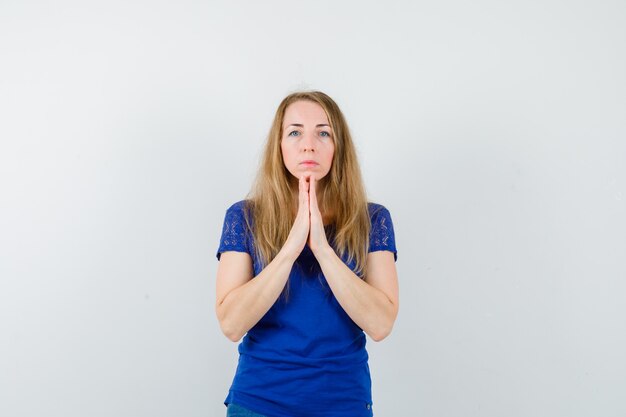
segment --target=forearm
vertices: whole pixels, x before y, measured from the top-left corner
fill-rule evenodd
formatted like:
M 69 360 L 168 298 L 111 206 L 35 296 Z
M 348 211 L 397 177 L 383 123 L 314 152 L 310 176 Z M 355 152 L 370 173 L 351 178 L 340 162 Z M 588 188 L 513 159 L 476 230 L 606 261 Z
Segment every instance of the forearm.
M 224 334 L 232 341 L 237 341 L 261 319 L 272 306 L 280 295 L 287 281 L 294 262 L 296 258 L 282 250 L 258 275 L 243 285 L 229 292 L 216 306 L 217 316 Z
M 349 317 L 374 340 L 378 341 L 383 339 L 390 333 L 397 315 L 398 307 L 387 295 L 358 277 L 336 254 L 330 246 L 319 251 L 315 255 L 330 287 L 337 300 Z

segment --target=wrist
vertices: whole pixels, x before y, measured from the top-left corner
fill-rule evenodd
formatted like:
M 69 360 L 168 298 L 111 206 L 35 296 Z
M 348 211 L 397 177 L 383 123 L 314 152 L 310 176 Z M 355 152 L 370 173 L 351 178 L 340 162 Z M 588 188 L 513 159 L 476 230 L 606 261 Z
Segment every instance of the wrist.
M 328 244 L 326 244 L 312 251 L 314 255 L 318 260 L 318 261 L 322 259 L 323 258 L 328 258 L 333 256 L 337 256 L 333 248 Z
M 292 264 L 296 261 L 300 253 L 290 249 L 286 247 L 283 247 L 277 254 L 275 258 L 278 258 Z

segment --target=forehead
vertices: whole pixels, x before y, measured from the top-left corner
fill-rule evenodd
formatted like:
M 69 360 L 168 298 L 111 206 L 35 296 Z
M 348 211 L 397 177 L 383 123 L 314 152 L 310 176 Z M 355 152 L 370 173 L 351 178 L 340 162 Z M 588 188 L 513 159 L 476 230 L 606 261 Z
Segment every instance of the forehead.
M 300 100 L 290 104 L 286 109 L 284 117 L 283 126 L 287 126 L 291 124 L 328 124 L 328 118 L 323 108 L 318 103 L 302 100 Z

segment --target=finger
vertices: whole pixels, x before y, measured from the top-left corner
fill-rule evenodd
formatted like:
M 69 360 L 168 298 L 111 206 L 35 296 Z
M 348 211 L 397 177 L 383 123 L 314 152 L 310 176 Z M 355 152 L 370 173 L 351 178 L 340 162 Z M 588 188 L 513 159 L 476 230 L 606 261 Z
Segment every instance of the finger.
M 305 206 L 307 202 L 308 197 L 308 193 L 306 187 L 306 181 L 304 176 L 303 174 L 300 178 L 299 183 L 299 209 L 303 209 Z
M 317 183 L 314 176 L 311 175 L 311 182 L 309 185 L 309 194 L 311 197 L 311 203 L 315 204 L 316 207 L 317 205 L 317 195 L 316 193 Z
M 299 180 L 299 189 L 298 198 L 299 206 L 301 206 L 303 201 L 303 184 L 302 177 L 300 177 Z
M 309 192 L 310 196 L 314 196 L 315 194 L 315 180 L 314 176 L 310 176 L 309 181 Z
M 316 191 L 317 181 L 314 176 L 311 176 L 311 182 L 309 187 L 310 189 L 309 193 L 311 206 L 316 210 L 318 210 Z

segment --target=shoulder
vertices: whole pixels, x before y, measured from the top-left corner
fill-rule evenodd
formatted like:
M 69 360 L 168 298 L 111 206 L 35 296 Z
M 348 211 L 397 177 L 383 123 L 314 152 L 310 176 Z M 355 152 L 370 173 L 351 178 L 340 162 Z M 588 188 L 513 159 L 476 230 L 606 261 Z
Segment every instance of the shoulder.
M 381 204 L 376 203 L 368 202 L 368 208 L 370 216 L 370 223 L 371 225 L 370 234 L 374 234 L 378 235 L 383 234 L 393 234 L 393 224 L 390 212 L 386 207 Z
M 225 222 L 234 225 L 232 226 L 238 225 L 242 230 L 246 230 L 251 226 L 254 221 L 251 211 L 252 206 L 252 202 L 249 200 L 241 200 L 232 204 L 226 209 Z
M 232 211 L 237 212 L 237 211 L 241 212 L 247 209 L 250 205 L 250 201 L 248 200 L 241 200 L 234 203 L 228 207 L 227 212 L 231 212 Z
M 232 204 L 227 208 L 226 213 L 226 217 L 235 217 L 240 218 L 238 217 L 244 218 L 242 217 L 250 218 L 249 214 L 251 207 L 251 200 L 241 200 Z
M 251 254 L 250 229 L 246 220 L 245 211 L 247 205 L 245 199 L 231 204 L 227 209 L 225 214 L 220 243 L 216 255 L 219 261 L 223 252 L 231 251 L 246 252 Z
M 371 221 L 382 216 L 385 217 L 390 217 L 390 213 L 389 211 L 384 205 L 372 202 L 368 202 L 368 209 Z
M 397 260 L 397 252 L 395 242 L 395 236 L 393 224 L 389 210 L 383 205 L 375 203 L 368 203 L 368 207 L 370 214 L 371 224 L 370 235 L 369 237 L 370 241 L 369 252 L 383 250 L 387 250 L 394 253 L 394 260 Z

